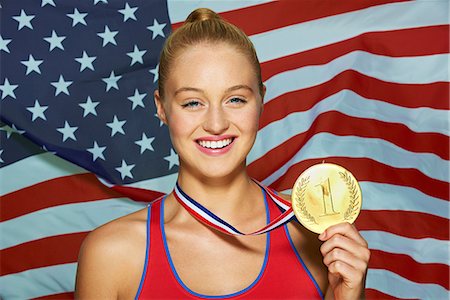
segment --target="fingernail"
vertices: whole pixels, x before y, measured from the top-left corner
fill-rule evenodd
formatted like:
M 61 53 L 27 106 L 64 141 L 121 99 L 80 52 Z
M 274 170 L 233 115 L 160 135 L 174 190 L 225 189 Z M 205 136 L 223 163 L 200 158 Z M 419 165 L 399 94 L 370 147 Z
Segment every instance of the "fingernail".
M 326 231 L 322 232 L 319 236 L 319 239 L 322 240 L 324 240 L 326 237 Z

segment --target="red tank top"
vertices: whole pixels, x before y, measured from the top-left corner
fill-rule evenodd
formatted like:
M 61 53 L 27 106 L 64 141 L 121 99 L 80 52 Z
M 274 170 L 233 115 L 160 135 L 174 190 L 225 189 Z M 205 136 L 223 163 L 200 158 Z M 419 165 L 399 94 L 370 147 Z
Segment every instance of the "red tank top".
M 143 275 L 135 299 L 323 299 L 323 296 L 317 284 L 297 252 L 290 237 L 287 226 L 285 225 L 269 232 L 267 237 L 265 258 L 260 273 L 253 283 L 243 290 L 231 294 L 210 296 L 197 293 L 189 289 L 182 281 L 178 275 L 171 259 L 166 240 L 164 228 L 164 198 L 154 202 L 148 207 L 147 228 L 147 247 Z M 265 194 L 264 199 L 266 205 L 268 223 L 271 216 L 279 214 L 279 208 L 271 201 L 267 202 Z

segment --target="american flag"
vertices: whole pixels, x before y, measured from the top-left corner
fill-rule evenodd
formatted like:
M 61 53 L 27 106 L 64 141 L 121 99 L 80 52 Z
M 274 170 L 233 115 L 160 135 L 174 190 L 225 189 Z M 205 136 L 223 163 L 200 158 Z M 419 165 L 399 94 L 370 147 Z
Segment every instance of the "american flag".
M 1 5 L 0 64 L 0 168 L 0 256 L 0 298 L 5 299 L 69 299 L 73 297 L 77 257 L 80 244 L 89 231 L 111 220 L 144 207 L 146 202 L 173 190 L 179 160 L 168 138 L 168 130 L 155 116 L 153 94 L 158 78 L 158 56 L 165 38 L 197 7 L 209 7 L 245 31 L 254 43 L 261 61 L 263 80 L 267 88 L 264 111 L 255 145 L 248 158 L 248 167 L 252 176 L 277 190 L 289 192 L 297 176 L 309 166 L 324 161 L 339 164 L 350 170 L 360 182 L 363 193 L 363 210 L 356 223 L 372 252 L 365 291 L 369 298 L 448 299 L 449 295 L 449 79 L 449 4 L 448 0 L 420 1 L 375 0 L 369 1 L 340 1 L 324 0 L 276 1 L 258 0 L 246 1 L 46 0 L 2 0 Z

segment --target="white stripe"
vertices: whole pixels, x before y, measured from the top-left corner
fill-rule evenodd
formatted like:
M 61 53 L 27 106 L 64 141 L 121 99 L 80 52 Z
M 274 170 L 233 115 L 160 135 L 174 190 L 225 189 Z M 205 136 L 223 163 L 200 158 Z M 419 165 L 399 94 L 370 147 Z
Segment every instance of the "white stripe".
M 207 7 L 218 13 L 234 10 L 241 9 L 247 7 L 269 2 L 271 2 L 274 0 L 244 0 L 246 1 L 238 0 L 187 0 L 169 0 L 167 1 L 169 17 L 172 23 L 183 22 L 192 11 L 198 8 Z
M 125 185 L 124 186 L 151 190 L 160 192 L 165 194 L 169 194 L 174 188 L 178 177 L 178 173 L 173 173 L 175 174 L 170 174 L 168 175 L 141 181 Z
M 88 171 L 48 152 L 31 156 L 4 167 L 0 169 L 0 195 L 4 195 L 41 182 L 59 177 L 71 175 L 87 173 Z
M 408 108 L 392 104 L 377 100 L 365 98 L 350 90 L 342 90 L 316 103 L 310 110 L 291 113 L 284 119 L 272 123 L 267 126 L 274 126 L 277 128 L 286 127 L 286 124 L 296 124 L 287 128 L 289 129 L 295 129 L 295 133 L 307 131 L 316 118 L 322 113 L 330 111 L 337 111 L 349 116 L 361 118 L 373 119 L 390 123 L 400 123 L 406 126 L 414 132 L 422 133 L 440 133 L 446 135 L 450 135 L 449 123 L 450 117 L 450 112 L 446 110 L 435 109 L 426 107 L 414 108 Z
M 236 234 L 240 235 L 241 234 L 237 232 L 225 225 L 217 221 L 208 215 L 198 208 L 191 202 L 184 197 L 180 192 L 177 192 L 177 194 L 183 202 L 184 203 L 188 206 L 194 211 L 200 215 L 205 219 L 219 227 L 228 232 L 232 234 Z
M 428 2 L 405 2 L 374 6 L 366 9 L 350 12 L 293 25 L 251 36 L 250 38 L 254 44 L 257 51 L 260 62 L 264 62 L 297 53 L 342 41 L 359 35 L 366 32 L 388 31 L 393 30 L 448 24 L 449 22 L 449 8 L 448 1 L 432 1 Z
M 386 294 L 402 299 L 417 299 L 448 300 L 450 297 L 449 291 L 440 285 L 428 283 L 428 284 L 421 283 L 416 283 L 402 277 L 397 274 L 387 270 L 375 269 L 369 269 L 367 275 L 366 288 L 374 289 Z
M 450 165 L 449 161 L 439 158 L 436 154 L 410 152 L 382 139 L 374 138 L 365 138 L 353 136 L 338 136 L 328 133 L 318 133 L 313 136 L 301 149 L 282 166 L 263 181 L 264 185 L 269 185 L 286 173 L 291 166 L 304 160 L 331 157 L 331 156 L 360 158 L 365 157 L 396 168 L 410 168 L 417 169 L 428 177 L 447 182 L 449 181 L 449 169 Z M 264 150 L 271 144 L 277 144 L 283 141 L 276 141 L 260 140 L 260 144 L 257 147 Z M 249 162 L 254 161 L 258 156 L 251 152 L 249 156 Z M 284 134 L 281 132 L 272 132 L 271 137 L 279 137 Z M 270 149 L 277 145 L 273 145 Z
M 362 231 L 359 233 L 367 240 L 370 249 L 375 249 L 390 253 L 403 254 L 409 255 L 411 257 L 416 261 L 420 263 L 436 263 L 450 265 L 449 251 L 450 249 L 450 242 L 446 240 L 441 240 L 430 238 L 415 239 L 399 236 L 391 233 L 380 231 Z
M 29 299 L 48 295 L 74 291 L 75 281 L 75 277 L 77 265 L 76 263 L 70 263 L 28 270 L 19 273 L 11 274 L 0 277 L 0 299 Z
M 308 66 L 276 74 L 264 82 L 267 88 L 267 92 L 265 96 L 265 102 L 268 102 L 277 97 L 286 93 L 318 85 L 330 80 L 339 74 L 346 70 L 354 70 L 358 72 L 377 79 L 388 82 L 411 84 L 424 84 L 442 81 L 449 82 L 449 76 L 447 68 L 441 66 L 448 65 L 449 58 L 449 54 L 439 54 L 423 56 L 405 57 L 389 57 L 369 53 L 357 50 L 339 57 L 324 65 Z
M 0 239 L 0 250 L 26 242 L 46 237 L 77 232 L 90 231 L 103 224 L 110 221 L 143 208 L 145 204 L 126 199 L 109 199 L 96 201 L 81 203 L 63 205 L 47 208 L 12 219 L 0 223 L 0 232 L 2 233 Z
M 449 219 L 450 215 L 449 209 L 450 205 L 449 201 L 437 198 L 427 195 L 420 191 L 414 188 L 383 183 L 379 183 L 366 181 L 359 181 L 362 190 L 363 200 L 362 209 L 367 210 L 384 210 L 407 211 L 423 213 Z M 292 190 L 289 189 L 282 192 L 287 194 L 291 194 Z

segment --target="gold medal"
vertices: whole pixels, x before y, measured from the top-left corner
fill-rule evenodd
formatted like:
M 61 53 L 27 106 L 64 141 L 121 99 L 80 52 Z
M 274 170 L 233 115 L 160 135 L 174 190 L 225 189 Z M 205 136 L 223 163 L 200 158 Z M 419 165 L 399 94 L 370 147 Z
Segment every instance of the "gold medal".
M 356 219 L 361 209 L 362 201 L 362 196 L 360 187 L 354 176 L 347 170 L 339 165 L 328 163 L 323 163 L 312 166 L 303 172 L 297 179 L 292 190 L 292 204 L 293 210 L 297 218 L 304 227 L 316 233 L 321 233 L 330 226 L 343 222 L 353 223 Z

